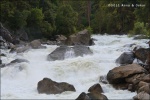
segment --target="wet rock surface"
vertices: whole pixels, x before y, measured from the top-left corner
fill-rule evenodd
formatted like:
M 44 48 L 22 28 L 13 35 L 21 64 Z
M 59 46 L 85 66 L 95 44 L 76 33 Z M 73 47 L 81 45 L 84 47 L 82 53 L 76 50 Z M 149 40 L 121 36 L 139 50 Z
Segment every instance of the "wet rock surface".
M 68 51 L 70 54 L 70 56 L 76 57 L 81 56 L 92 54 L 92 52 L 89 47 L 85 46 L 80 46 L 82 45 L 78 46 L 74 46 L 72 47 L 66 46 L 61 46 L 57 48 L 51 53 L 48 55 L 47 60 L 51 61 L 60 60 L 64 60 L 65 59 L 65 55 Z
M 52 80 L 48 78 L 43 78 L 43 80 L 39 81 L 37 85 L 38 94 L 39 93 L 54 94 L 59 94 L 66 91 L 71 91 L 75 92 L 76 91 L 73 85 L 69 84 L 65 82 L 61 82 L 59 83 Z

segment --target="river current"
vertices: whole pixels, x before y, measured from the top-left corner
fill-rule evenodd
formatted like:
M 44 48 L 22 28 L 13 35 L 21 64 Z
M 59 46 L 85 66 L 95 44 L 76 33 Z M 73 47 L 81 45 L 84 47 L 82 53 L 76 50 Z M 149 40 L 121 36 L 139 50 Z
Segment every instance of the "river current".
M 90 47 L 93 53 L 92 55 L 85 55 L 82 57 L 74 57 L 74 55 L 73 51 L 70 51 L 65 54 L 66 55 L 65 60 L 59 61 L 47 61 L 47 55 L 57 48 L 57 46 L 55 45 L 44 45 L 48 48 L 46 49 L 31 49 L 27 52 L 17 54 L 15 53 L 9 53 L 9 49 L 0 51 L 8 56 L 0 58 L 2 59 L 3 63 L 8 63 L 13 60 L 17 58 L 28 59 L 29 63 L 24 62 L 22 63 L 15 64 L 7 67 L 1 68 L 1 99 L 76 99 L 82 91 L 87 93 L 89 88 L 93 85 L 99 82 L 102 87 L 104 92 L 103 94 L 107 96 L 108 99 L 133 99 L 131 98 L 137 94 L 135 92 L 131 92 L 127 90 L 117 90 L 113 88 L 110 84 L 104 84 L 100 82 L 99 81 L 100 76 L 102 76 L 107 75 L 108 71 L 117 66 L 115 62 L 115 60 L 122 54 L 120 53 L 131 51 L 136 46 L 148 47 L 149 46 L 145 43 L 149 40 L 144 39 L 142 40 L 133 40 L 132 36 L 130 38 L 125 35 L 94 35 L 91 37 L 95 39 L 95 45 L 91 46 Z M 69 91 L 54 95 L 55 94 L 46 95 L 48 94 L 39 94 L 37 90 L 37 83 L 45 77 L 49 78 L 54 81 L 59 82 L 66 82 L 75 86 L 76 92 L 69 92 Z M 128 45 L 135 43 L 133 44 L 136 44 L 131 47 Z

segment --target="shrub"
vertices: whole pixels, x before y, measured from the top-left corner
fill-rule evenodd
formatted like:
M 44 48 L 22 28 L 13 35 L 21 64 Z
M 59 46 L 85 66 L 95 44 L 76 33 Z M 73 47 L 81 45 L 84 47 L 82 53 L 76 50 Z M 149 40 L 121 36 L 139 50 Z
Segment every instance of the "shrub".
M 128 32 L 132 35 L 146 35 L 147 37 L 148 31 L 146 29 L 146 27 L 145 27 L 143 22 L 137 22 L 133 24 L 135 25 L 134 26 L 133 30 L 132 30 Z

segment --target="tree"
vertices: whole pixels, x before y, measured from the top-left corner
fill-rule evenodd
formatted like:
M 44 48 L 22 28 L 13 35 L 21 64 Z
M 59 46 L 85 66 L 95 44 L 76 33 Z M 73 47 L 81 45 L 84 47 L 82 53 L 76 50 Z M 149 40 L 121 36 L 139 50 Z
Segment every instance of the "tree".
M 56 24 L 57 34 L 62 34 L 68 36 L 71 34 L 72 34 L 76 31 L 76 27 L 75 27 L 77 22 L 77 18 L 78 16 L 77 12 L 74 11 L 70 5 L 62 5 L 59 9 L 56 16 Z
M 19 29 L 20 29 L 24 28 L 27 24 L 27 22 L 26 21 L 28 16 L 30 12 L 25 10 L 22 12 L 21 12 L 17 10 L 16 10 L 13 16 L 11 17 L 10 18 L 10 28 L 14 30 L 15 31 Z
M 28 24 L 30 27 L 39 26 L 43 20 L 44 16 L 41 9 L 37 8 L 32 8 L 28 17 Z

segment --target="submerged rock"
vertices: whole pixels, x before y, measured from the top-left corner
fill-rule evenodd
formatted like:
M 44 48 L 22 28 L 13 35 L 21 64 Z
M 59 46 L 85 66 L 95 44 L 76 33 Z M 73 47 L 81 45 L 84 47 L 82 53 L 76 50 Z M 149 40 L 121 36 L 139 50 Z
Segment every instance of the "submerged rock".
M 76 91 L 73 85 L 69 84 L 65 82 L 58 83 L 48 78 L 43 78 L 43 80 L 39 81 L 37 87 L 38 93 L 54 94 L 58 94 L 66 91 Z

